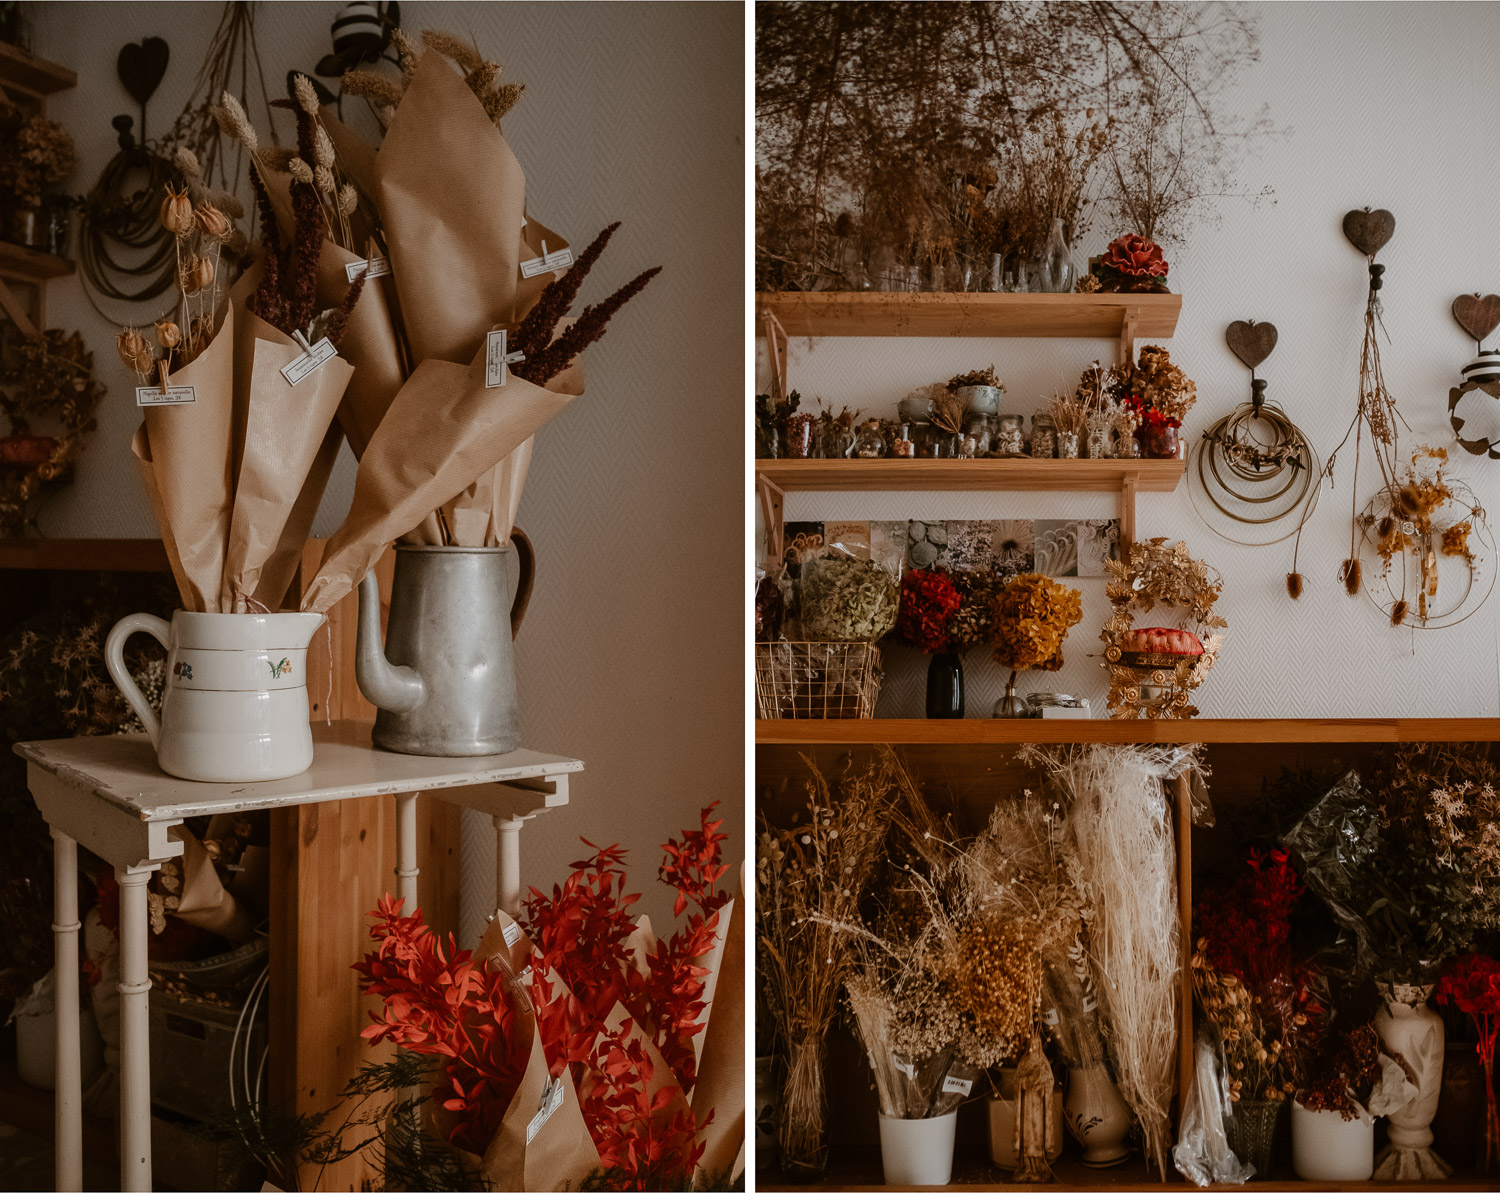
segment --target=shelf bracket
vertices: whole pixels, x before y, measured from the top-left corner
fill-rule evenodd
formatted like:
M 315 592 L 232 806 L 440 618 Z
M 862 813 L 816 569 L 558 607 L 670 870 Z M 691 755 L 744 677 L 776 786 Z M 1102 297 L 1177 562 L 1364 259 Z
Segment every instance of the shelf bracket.
M 1135 352 L 1134 345 L 1140 314 L 1139 307 L 1127 306 L 1124 310 L 1121 327 L 1119 351 L 1121 363 L 1131 364 L 1135 359 Z
M 770 558 L 780 561 L 784 550 L 784 491 L 773 482 L 764 477 L 757 477 L 757 486 L 767 532 L 767 544 Z
M 774 312 L 767 310 L 763 316 L 763 331 L 768 351 L 771 373 L 771 384 L 770 391 L 775 405 L 780 406 L 786 401 L 789 391 L 786 384 L 788 360 L 788 335 Z
M 39 335 L 38 329 L 33 323 L 19 299 L 6 283 L 4 278 L 0 276 L 0 309 L 28 339 L 37 339 Z
M 1136 518 L 1136 501 L 1138 478 L 1133 474 L 1127 474 L 1121 481 L 1119 510 L 1120 514 L 1121 538 L 1122 552 L 1128 552 L 1128 548 L 1135 540 Z

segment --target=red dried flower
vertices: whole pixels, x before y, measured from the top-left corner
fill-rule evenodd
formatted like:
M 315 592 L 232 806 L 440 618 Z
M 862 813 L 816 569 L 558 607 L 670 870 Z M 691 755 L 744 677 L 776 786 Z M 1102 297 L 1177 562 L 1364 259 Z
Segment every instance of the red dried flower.
M 907 570 L 902 580 L 900 602 L 895 631 L 900 639 L 928 654 L 940 653 L 949 649 L 948 623 L 961 604 L 961 597 L 949 573 L 941 568 Z
M 1479 1034 L 1476 1049 L 1485 1076 L 1487 1101 L 1485 1140 L 1486 1144 L 1485 1169 L 1489 1169 L 1500 1153 L 1500 1116 L 1494 1086 L 1494 1060 L 1497 1036 L 1500 1032 L 1500 963 L 1488 956 L 1470 953 L 1451 958 L 1436 988 L 1437 1001 L 1442 1005 L 1455 1005 L 1473 1019 Z
M 1159 246 L 1147 238 L 1134 234 L 1127 234 L 1117 238 L 1109 244 L 1101 260 L 1101 267 L 1135 278 L 1159 277 L 1164 278 L 1168 275 L 1169 267 Z

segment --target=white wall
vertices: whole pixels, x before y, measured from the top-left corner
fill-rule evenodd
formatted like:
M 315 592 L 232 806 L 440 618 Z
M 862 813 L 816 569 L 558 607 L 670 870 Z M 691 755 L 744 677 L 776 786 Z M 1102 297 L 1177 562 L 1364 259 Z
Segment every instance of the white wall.
M 1291 135 L 1266 145 L 1243 172 L 1248 187 L 1274 186 L 1275 205 L 1222 200 L 1219 225 L 1204 224 L 1170 256 L 1172 289 L 1185 296 L 1171 355 L 1197 381 L 1200 398 L 1183 431 L 1188 441 L 1249 395 L 1249 375 L 1223 344 L 1224 328 L 1237 318 L 1271 321 L 1281 342 L 1259 375 L 1324 456 L 1339 442 L 1354 411 L 1367 277 L 1363 260 L 1341 235 L 1341 216 L 1356 206 L 1386 207 L 1397 216 L 1397 233 L 1378 258 L 1386 265 L 1384 359 L 1387 381 L 1413 431 L 1451 445 L 1445 400 L 1474 347 L 1448 314 L 1456 294 L 1500 291 L 1500 201 L 1488 163 L 1500 152 L 1500 91 L 1490 84 L 1500 45 L 1500 7 L 1495 4 L 1278 3 L 1249 5 L 1261 31 L 1261 57 L 1236 86 L 1232 102 L 1248 118 L 1263 106 Z M 1219 664 L 1197 700 L 1205 716 L 1500 715 L 1496 637 L 1499 597 L 1460 627 L 1439 631 L 1392 630 L 1367 600 L 1346 597 L 1335 574 L 1349 542 L 1350 471 L 1344 459 L 1304 535 L 1300 562 L 1308 590 L 1295 604 L 1284 593 L 1292 546 L 1234 547 L 1213 535 L 1193 511 L 1186 488 L 1138 500 L 1138 534 L 1179 537 L 1223 573 L 1226 590 L 1218 608 L 1231 622 Z M 790 384 L 804 394 L 887 414 L 909 389 L 994 361 L 1009 389 L 1006 408 L 1031 412 L 1111 345 L 1083 341 L 802 339 L 791 344 Z M 1113 516 L 1113 500 L 1103 495 L 817 494 L 788 497 L 787 518 L 964 518 Z M 1108 612 L 1103 580 L 1083 580 L 1084 622 L 1073 631 L 1061 674 L 1026 678 L 1022 687 L 1088 695 L 1100 709 L 1106 689 L 1097 633 Z M 905 647 L 891 645 L 879 715 L 922 716 L 924 661 Z M 1464 456 L 1455 468 L 1500 523 L 1500 463 Z M 1004 682 L 999 668 L 975 654 L 969 668 L 969 715 L 987 715 Z M 1086 252 L 1098 252 L 1116 231 L 1097 223 Z M 1371 496 L 1367 458 L 1359 500 Z
M 743 411 L 723 390 L 737 391 L 743 368 L 743 10 L 736 4 L 408 3 L 401 6 L 408 29 L 439 28 L 470 37 L 528 89 L 505 129 L 527 173 L 529 209 L 581 246 L 609 221 L 624 221 L 582 296 L 592 302 L 651 264 L 665 270 L 588 354 L 589 392 L 541 433 L 518 520 L 536 544 L 539 562 L 535 596 L 516 647 L 527 746 L 585 760 L 571 807 L 530 824 L 523 832 L 523 879 L 550 886 L 583 851 L 577 837 L 628 846 L 645 909 L 659 925 L 670 921 L 670 900 L 655 880 L 659 842 L 695 821 L 697 808 L 716 798 L 726 801 L 738 858 L 743 783 L 742 506 Z M 155 34 L 169 40 L 173 62 L 149 110 L 148 132 L 159 136 L 181 110 L 221 12 L 220 4 L 31 3 L 37 53 L 75 68 L 80 86 L 53 99 L 49 110 L 73 131 L 82 159 L 68 187 L 86 191 L 116 148 L 110 118 L 136 109 L 114 75 L 120 45 Z M 112 327 L 89 307 L 75 277 L 48 291 L 52 325 L 82 330 L 110 390 L 74 486 L 45 509 L 40 524 L 49 537 L 145 537 L 157 534 L 128 450 L 138 415 L 131 402 L 132 378 L 115 358 Z M 292 67 L 309 70 L 326 51 L 335 3 L 258 3 L 257 39 L 272 90 Z M 471 934 L 488 910 L 493 881 L 493 837 L 487 820 L 466 824 L 464 923 Z M 337 526 L 352 492 L 353 462 L 346 451 L 314 530 L 325 535 Z

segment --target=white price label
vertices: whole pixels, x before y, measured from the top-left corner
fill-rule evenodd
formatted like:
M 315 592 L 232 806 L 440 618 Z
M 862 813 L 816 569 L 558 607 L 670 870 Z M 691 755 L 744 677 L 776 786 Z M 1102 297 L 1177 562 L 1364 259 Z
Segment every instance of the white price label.
M 507 947 L 513 946 L 521 937 L 521 931 L 518 925 L 513 921 L 508 921 L 504 926 L 502 934 L 505 943 Z
M 564 1099 L 564 1090 L 561 1077 L 549 1080 L 543 1092 L 541 1107 L 529 1122 L 527 1129 L 527 1144 L 529 1145 L 543 1125 L 561 1105 Z
M 542 255 L 521 262 L 521 273 L 524 278 L 531 278 L 547 272 L 555 272 L 569 267 L 575 262 L 571 248 L 564 248 L 549 253 L 546 248 L 546 242 L 542 241 Z
M 973 1084 L 971 1080 L 965 1080 L 951 1075 L 945 1077 L 942 1086 L 942 1091 L 946 1093 L 954 1093 L 965 1097 L 969 1095 Z
M 337 355 L 337 351 L 328 339 L 324 337 L 311 346 L 309 350 L 285 366 L 280 371 L 290 386 L 295 386 L 314 372 L 318 368 Z
M 389 275 L 392 271 L 388 258 L 377 256 L 369 261 L 348 262 L 345 267 L 347 280 L 352 284 L 359 276 L 367 271 L 370 278 L 376 278 Z
M 911 1063 L 899 1060 L 895 1060 L 894 1065 L 895 1069 L 902 1073 L 910 1079 L 916 1080 L 916 1069 Z
M 507 339 L 508 333 L 502 329 L 487 333 L 485 359 L 486 371 L 485 388 L 493 388 L 503 386 L 507 383 L 509 372 L 509 365 L 522 362 L 525 358 L 524 354 L 518 351 L 508 351 Z
M 196 400 L 194 386 L 169 386 L 164 390 L 161 386 L 157 385 L 136 387 L 136 406 L 141 407 L 193 404 Z

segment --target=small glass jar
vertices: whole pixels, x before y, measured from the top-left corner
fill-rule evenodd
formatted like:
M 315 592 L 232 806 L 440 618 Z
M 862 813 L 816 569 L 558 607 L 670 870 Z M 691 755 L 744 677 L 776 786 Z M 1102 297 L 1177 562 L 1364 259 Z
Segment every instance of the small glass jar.
M 1141 429 L 1140 443 L 1145 457 L 1155 459 L 1175 459 L 1178 455 L 1179 442 L 1178 427 L 1169 423 L 1144 425 Z
M 1142 451 L 1139 433 L 1126 430 L 1116 431 L 1115 454 L 1116 458 L 1139 458 Z
M 964 432 L 965 438 L 973 441 L 973 451 L 969 454 L 974 457 L 986 457 L 993 448 L 994 431 L 990 417 L 986 414 L 978 412 L 971 412 L 966 421 Z
M 861 426 L 855 437 L 853 454 L 856 459 L 880 459 L 886 454 L 884 438 L 881 432 L 879 421 L 872 419 Z
M 1056 435 L 1057 457 L 1063 459 L 1079 459 L 1080 447 L 1079 435 L 1075 432 L 1058 431 Z
M 1102 428 L 1091 428 L 1088 432 L 1086 441 L 1087 457 L 1091 459 L 1112 458 L 1109 432 Z
M 1025 441 L 1023 416 L 1016 414 L 1007 414 L 999 416 L 997 429 L 993 437 L 993 450 L 1008 455 L 1024 455 Z
M 898 429 L 892 442 L 890 456 L 894 458 L 914 458 L 916 454 L 916 444 L 913 434 L 913 424 L 903 423 Z
M 783 457 L 791 459 L 814 458 L 816 416 L 809 413 L 791 414 L 786 420 L 783 441 Z
M 852 451 L 855 437 L 852 425 L 836 418 L 824 431 L 822 438 L 822 458 L 833 459 L 848 458 Z
M 1050 414 L 1040 413 L 1033 416 L 1033 421 L 1030 454 L 1033 458 L 1053 459 L 1056 443 L 1056 435 L 1054 423 Z

